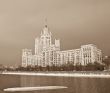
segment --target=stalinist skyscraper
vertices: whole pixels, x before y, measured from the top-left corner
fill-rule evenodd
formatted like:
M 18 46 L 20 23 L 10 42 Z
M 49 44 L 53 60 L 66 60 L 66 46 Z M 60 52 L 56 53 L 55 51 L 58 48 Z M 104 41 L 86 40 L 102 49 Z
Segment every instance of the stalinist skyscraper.
M 78 49 L 67 50 L 61 51 L 60 48 L 60 41 L 59 39 L 55 39 L 54 41 L 54 45 L 52 42 L 52 35 L 50 31 L 49 30 L 47 25 L 45 25 L 41 32 L 40 37 L 35 38 L 35 52 L 33 56 L 32 51 L 31 49 L 23 49 L 22 52 L 22 66 L 24 67 L 31 66 L 35 66 L 35 65 L 44 67 L 49 66 L 59 66 L 68 64 L 79 65 L 87 65 L 89 63 L 99 62 L 100 64 L 102 61 L 102 54 L 101 50 L 97 48 L 97 46 L 93 44 L 81 45 L 82 46 Z
M 36 54 L 32 55 L 31 50 L 27 49 L 23 49 L 22 58 L 22 66 L 26 67 L 26 66 L 30 65 L 34 65 L 32 66 L 37 65 L 42 66 L 44 67 L 48 65 L 50 66 L 53 65 L 58 65 L 57 61 L 56 60 L 57 52 L 60 51 L 60 40 L 55 39 L 55 43 L 53 45 L 52 42 L 52 35 L 50 31 L 49 33 L 48 27 L 46 24 L 41 32 L 40 37 L 37 37 L 35 40 L 35 53 Z

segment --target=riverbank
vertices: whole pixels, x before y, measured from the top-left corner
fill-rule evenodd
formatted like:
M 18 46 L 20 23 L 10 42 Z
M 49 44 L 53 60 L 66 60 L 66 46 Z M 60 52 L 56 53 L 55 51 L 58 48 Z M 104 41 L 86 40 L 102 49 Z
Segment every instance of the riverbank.
M 4 72 L 6 71 L 2 72 L 1 74 L 6 75 L 21 75 L 34 76 L 49 76 L 62 77 L 83 77 L 87 78 L 85 77 L 90 78 L 110 78 L 110 73 L 106 72 L 108 73 L 102 72 L 96 72 L 98 73 L 94 72 L 6 72 L 8 71 Z

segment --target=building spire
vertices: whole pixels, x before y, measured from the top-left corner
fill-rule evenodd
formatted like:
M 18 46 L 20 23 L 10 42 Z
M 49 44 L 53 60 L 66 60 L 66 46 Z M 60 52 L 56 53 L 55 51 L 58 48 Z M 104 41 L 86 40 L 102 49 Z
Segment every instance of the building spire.
M 45 18 L 45 26 L 47 29 L 47 18 Z
M 47 19 L 46 17 L 44 21 L 45 25 L 44 23 L 43 34 L 47 35 L 48 33 L 49 35 L 47 23 Z

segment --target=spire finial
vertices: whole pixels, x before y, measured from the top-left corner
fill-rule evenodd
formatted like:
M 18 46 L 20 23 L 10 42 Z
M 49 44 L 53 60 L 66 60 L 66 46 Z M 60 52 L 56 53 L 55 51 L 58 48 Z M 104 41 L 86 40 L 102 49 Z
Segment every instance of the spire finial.
M 45 26 L 47 29 L 47 18 L 45 18 Z

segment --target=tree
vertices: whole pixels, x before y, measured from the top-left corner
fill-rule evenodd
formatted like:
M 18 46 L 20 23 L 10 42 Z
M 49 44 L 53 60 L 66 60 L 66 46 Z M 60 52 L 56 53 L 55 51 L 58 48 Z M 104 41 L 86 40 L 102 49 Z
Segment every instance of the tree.
M 102 63 L 94 62 L 95 70 L 100 70 L 100 71 L 104 70 L 104 65 Z
M 105 69 L 109 70 L 110 68 L 110 56 L 106 56 L 105 58 L 104 56 L 103 62 L 105 65 Z
M 77 63 L 75 67 L 75 70 L 78 71 L 82 71 L 82 67 L 83 67 L 81 64 Z

